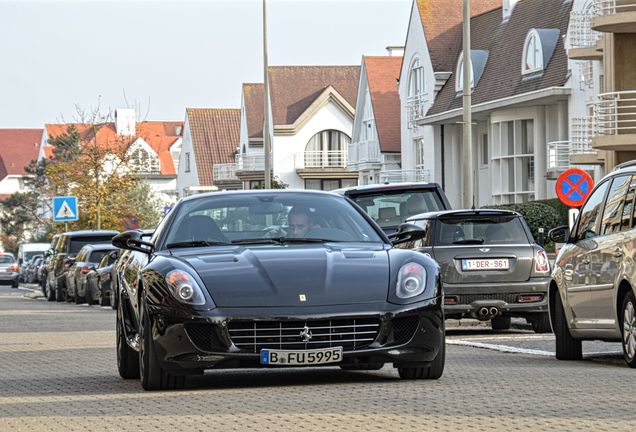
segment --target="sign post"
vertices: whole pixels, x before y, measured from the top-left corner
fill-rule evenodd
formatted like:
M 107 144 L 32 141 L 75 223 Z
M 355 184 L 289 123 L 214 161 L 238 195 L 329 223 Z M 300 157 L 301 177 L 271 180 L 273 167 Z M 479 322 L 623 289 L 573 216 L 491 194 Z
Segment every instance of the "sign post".
M 69 222 L 78 220 L 78 214 L 77 197 L 73 196 L 59 196 L 53 198 L 53 218 L 54 222 Z
M 568 215 L 568 221 L 571 230 L 578 214 L 578 208 L 582 206 L 594 187 L 594 183 L 592 177 L 585 171 L 579 168 L 570 168 L 563 172 L 558 178 L 556 182 L 556 193 L 561 202 L 570 207 Z

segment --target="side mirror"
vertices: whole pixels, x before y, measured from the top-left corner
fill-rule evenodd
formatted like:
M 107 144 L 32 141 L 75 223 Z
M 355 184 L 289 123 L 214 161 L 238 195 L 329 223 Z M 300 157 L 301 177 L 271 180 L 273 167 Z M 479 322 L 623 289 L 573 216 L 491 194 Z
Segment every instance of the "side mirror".
M 570 230 L 568 226 L 564 224 L 564 226 L 557 227 L 549 231 L 548 238 L 552 241 L 556 243 L 565 243 L 568 239 L 570 234 Z
M 419 240 L 425 237 L 427 233 L 426 230 L 417 225 L 410 223 L 403 223 L 398 226 L 396 231 L 388 236 L 391 241 L 393 245 L 401 244 L 406 242 Z
M 152 243 L 146 242 L 140 239 L 142 235 L 139 231 L 133 230 L 129 230 L 131 231 L 126 231 L 113 237 L 111 243 L 116 247 L 122 249 L 141 252 L 143 253 L 150 254 L 154 251 L 154 246 Z

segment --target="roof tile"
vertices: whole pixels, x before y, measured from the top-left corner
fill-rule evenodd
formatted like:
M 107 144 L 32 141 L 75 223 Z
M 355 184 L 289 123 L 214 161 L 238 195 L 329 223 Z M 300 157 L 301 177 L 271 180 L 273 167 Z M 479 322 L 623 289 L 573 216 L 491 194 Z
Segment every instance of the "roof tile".
M 400 135 L 400 101 L 398 92 L 397 81 L 399 77 L 402 57 L 392 56 L 364 56 L 364 62 L 374 114 L 375 121 L 380 143 L 381 152 L 401 152 Z
M 4 178 L 8 175 L 26 175 L 25 167 L 33 160 L 37 158 L 40 142 L 41 144 L 43 129 L 0 129 L 0 180 Z

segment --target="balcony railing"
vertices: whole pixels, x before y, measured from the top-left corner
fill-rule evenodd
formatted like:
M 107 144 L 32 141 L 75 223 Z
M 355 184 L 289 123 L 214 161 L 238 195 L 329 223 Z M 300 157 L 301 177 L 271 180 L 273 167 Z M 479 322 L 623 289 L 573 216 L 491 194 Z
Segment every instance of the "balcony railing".
M 623 91 L 600 94 L 597 101 L 594 104 L 594 135 L 607 136 L 607 135 L 636 134 L 636 91 Z
M 410 96 L 407 99 L 407 105 L 406 103 L 407 112 L 408 128 L 413 128 L 418 120 L 425 117 L 427 109 L 427 104 L 429 100 L 428 94 L 420 94 L 422 95 Z
M 571 128 L 570 154 L 578 154 L 593 153 L 597 152 L 592 147 L 592 140 L 593 118 L 590 116 L 587 117 L 573 118 Z
M 379 179 L 380 183 L 409 182 L 429 182 L 431 177 L 430 174 L 430 170 L 417 168 L 412 170 L 385 170 L 380 172 Z
M 239 171 L 264 171 L 264 154 L 260 153 L 253 154 L 251 153 L 245 153 L 236 155 L 236 169 Z
M 595 12 L 599 15 L 609 15 L 626 12 L 632 12 L 636 11 L 636 0 L 594 0 L 594 8 Z
M 296 155 L 296 169 L 311 168 L 345 168 L 347 164 L 347 150 L 330 150 L 328 151 L 305 151 Z
M 592 20 L 595 15 L 594 10 L 587 9 L 583 11 L 573 11 L 570 15 L 570 36 L 571 34 L 570 44 L 572 48 L 587 48 L 594 47 L 601 37 L 602 33 L 592 30 Z
M 234 181 L 239 179 L 236 175 L 237 163 L 226 163 L 224 164 L 215 164 L 213 167 L 213 182 L 224 181 Z
M 569 157 L 570 157 L 570 141 L 555 141 L 548 143 L 547 151 L 548 169 L 555 170 L 563 170 L 567 169 L 570 165 Z

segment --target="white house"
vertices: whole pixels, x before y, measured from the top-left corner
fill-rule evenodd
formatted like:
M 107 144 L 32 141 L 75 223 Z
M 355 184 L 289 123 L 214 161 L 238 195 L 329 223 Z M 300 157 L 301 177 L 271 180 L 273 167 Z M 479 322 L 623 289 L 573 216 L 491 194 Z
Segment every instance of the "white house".
M 181 197 L 201 192 L 212 191 L 223 189 L 242 189 L 242 183 L 235 175 L 236 164 L 235 159 L 239 145 L 240 109 L 192 108 L 187 108 L 183 134 L 183 141 L 177 179 L 177 188 Z
M 346 170 L 347 150 L 351 137 L 360 66 L 277 66 L 269 68 L 269 77 L 273 133 L 272 146 L 272 174 L 291 188 L 300 188 L 329 190 L 357 183 L 358 173 Z M 240 150 L 236 160 L 236 175 L 246 189 L 263 187 L 264 170 L 263 157 L 263 84 L 244 84 L 242 94 L 240 142 Z
M 416 114 L 413 121 L 420 127 L 433 127 L 432 152 L 425 151 L 424 155 L 435 167 L 436 176 L 443 184 L 447 195 L 454 207 L 462 204 L 462 175 L 472 175 L 474 184 L 474 202 L 479 206 L 522 202 L 555 197 L 554 181 L 559 173 L 571 165 L 584 164 L 594 176 L 599 177 L 603 171 L 598 155 L 591 148 L 585 124 L 579 121 L 586 115 L 587 104 L 597 91 L 599 77 L 594 75 L 596 67 L 583 74 L 581 64 L 568 58 L 566 51 L 571 12 L 584 7 L 584 1 L 558 0 L 503 0 L 501 7 L 472 17 L 471 22 L 472 101 L 474 173 L 456 169 L 462 166 L 462 54 L 460 45 L 447 54 L 454 64 L 451 73 L 427 111 Z M 403 161 L 406 153 L 403 147 Z
M 348 152 L 348 169 L 358 172 L 358 184 L 362 185 L 395 180 L 425 180 L 418 177 L 417 173 L 413 172 L 412 178 L 406 178 L 407 171 L 401 169 L 400 150 L 400 103 L 397 85 L 402 60 L 402 56 L 364 56 L 362 60 L 352 137 Z
M 25 184 L 24 180 L 28 175 L 24 168 L 32 161 L 36 159 L 42 134 L 42 129 L 0 129 L 0 199 L 4 199 L 16 192 L 25 192 L 28 190 Z

